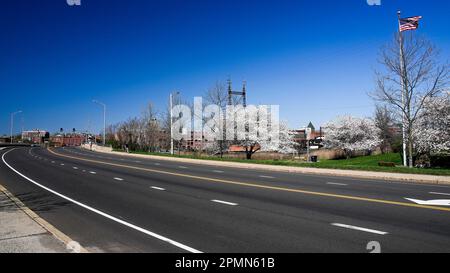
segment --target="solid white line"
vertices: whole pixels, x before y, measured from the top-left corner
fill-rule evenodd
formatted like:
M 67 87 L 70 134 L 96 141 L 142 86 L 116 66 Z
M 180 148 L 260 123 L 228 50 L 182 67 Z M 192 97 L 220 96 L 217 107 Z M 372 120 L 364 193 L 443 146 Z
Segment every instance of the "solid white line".
M 165 191 L 165 189 L 164 188 L 156 187 L 152 186 L 151 188 L 156 190 Z
M 124 179 L 116 177 L 115 176 L 114 180 L 121 181 L 125 180 Z
M 213 170 L 213 172 L 218 173 L 224 173 L 224 171 L 218 170 Z
M 344 186 L 348 186 L 348 184 L 339 183 L 329 182 L 326 184 L 331 185 Z
M 260 175 L 259 177 L 261 178 L 274 179 L 276 178 L 271 176 Z
M 118 223 L 155 238 L 166 242 L 189 252 L 196 253 L 203 253 L 200 251 L 195 249 L 168 238 L 160 235 L 148 230 L 132 224 L 127 222 L 105 213 L 99 210 L 84 204 L 64 195 L 57 192 L 36 182 L 30 178 L 22 174 L 16 170 L 5 161 L 5 156 L 8 152 L 2 155 L 2 161 L 13 171 L 25 179 L 39 187 L 52 193 L 66 200 L 95 213 L 111 220 Z
M 389 232 L 385 232 L 371 229 L 360 227 L 343 224 L 336 223 L 332 223 L 331 225 L 344 228 L 356 230 L 365 232 L 372 233 L 380 235 L 387 235 L 388 233 Z
M 448 193 L 433 192 L 428 192 L 431 194 L 437 195 L 441 195 L 450 196 L 450 194 Z
M 179 168 L 183 169 L 187 169 L 188 167 L 183 166 L 179 166 Z
M 210 200 L 213 202 L 224 204 L 232 206 L 236 206 L 238 205 L 237 203 L 233 203 L 219 200 Z

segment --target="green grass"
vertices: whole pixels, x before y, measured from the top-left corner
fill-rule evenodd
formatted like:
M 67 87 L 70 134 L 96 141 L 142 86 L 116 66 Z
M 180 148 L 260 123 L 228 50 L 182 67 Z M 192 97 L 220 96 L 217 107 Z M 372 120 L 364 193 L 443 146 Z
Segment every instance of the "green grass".
M 186 158 L 204 160 L 224 161 L 231 162 L 249 163 L 260 164 L 285 166 L 304 167 L 331 169 L 356 170 L 366 171 L 398 173 L 419 174 L 423 174 L 443 176 L 450 176 L 450 169 L 430 169 L 406 168 L 402 166 L 402 160 L 400 154 L 392 153 L 381 155 L 357 157 L 356 158 L 337 160 L 323 160 L 317 163 L 307 163 L 290 160 L 249 160 L 233 158 L 207 157 L 205 156 L 201 157 L 193 155 L 175 155 L 155 153 L 139 152 L 132 152 L 130 153 L 138 154 L 162 156 L 169 157 Z M 381 167 L 377 165 L 380 161 L 397 163 L 397 167 Z

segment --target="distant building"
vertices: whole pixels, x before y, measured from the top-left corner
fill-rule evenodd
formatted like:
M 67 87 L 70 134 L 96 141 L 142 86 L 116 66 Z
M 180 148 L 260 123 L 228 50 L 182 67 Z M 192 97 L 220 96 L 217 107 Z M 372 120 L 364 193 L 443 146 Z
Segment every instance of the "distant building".
M 82 134 L 72 133 L 74 134 L 58 134 L 54 136 L 50 137 L 50 144 L 56 147 L 77 146 L 81 146 L 85 140 L 86 136 Z
M 10 137 L 8 136 L 0 136 L 0 143 L 2 144 L 11 142 L 10 141 Z
M 294 130 L 290 130 L 290 133 L 293 139 L 293 141 L 297 143 L 297 146 L 300 152 L 307 149 L 308 144 L 308 140 L 309 142 L 310 148 L 317 149 L 321 148 L 323 147 L 322 143 L 323 139 L 323 132 L 321 127 L 317 132 L 315 126 L 314 126 L 311 121 L 306 127 L 299 129 Z M 308 136 L 308 131 L 309 133 L 309 139 Z
M 25 131 L 23 131 L 22 134 L 22 142 L 26 143 L 41 144 L 44 142 L 44 139 L 49 137 L 49 133 L 47 131 L 43 130 L 39 130 L 35 129 L 37 130 Z

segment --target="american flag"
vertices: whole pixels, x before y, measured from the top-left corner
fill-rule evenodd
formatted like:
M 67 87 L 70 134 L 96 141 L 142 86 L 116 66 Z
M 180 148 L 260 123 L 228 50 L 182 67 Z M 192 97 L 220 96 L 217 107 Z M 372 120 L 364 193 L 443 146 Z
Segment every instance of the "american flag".
M 413 16 L 415 17 L 411 17 L 400 19 L 400 32 L 417 29 L 419 26 L 419 22 L 421 18 L 422 20 L 422 16 Z

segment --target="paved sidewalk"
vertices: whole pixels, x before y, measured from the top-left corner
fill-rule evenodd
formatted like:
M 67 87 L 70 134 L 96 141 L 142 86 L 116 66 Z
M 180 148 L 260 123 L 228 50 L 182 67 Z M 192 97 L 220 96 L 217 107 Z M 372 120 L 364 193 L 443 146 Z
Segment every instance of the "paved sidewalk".
M 19 200 L 15 198 L 4 188 L 0 184 L 0 253 L 69 253 L 74 252 L 67 248 L 65 243 L 53 235 L 56 233 L 50 231 L 53 227 L 23 205 Z M 84 248 L 79 251 L 83 252 Z
M 318 168 L 298 167 L 246 163 L 221 161 L 205 160 L 183 158 L 160 156 L 135 154 L 131 154 L 120 152 L 116 152 L 99 149 L 93 149 L 94 151 L 137 158 L 144 158 L 188 163 L 213 166 L 217 166 L 259 170 L 266 171 L 273 171 L 293 173 L 319 175 L 349 177 L 393 181 L 416 182 L 441 185 L 450 185 L 450 176 L 421 175 L 421 174 L 392 173 L 384 172 L 359 171 L 353 170 L 327 169 Z M 83 148 L 89 150 L 89 148 L 81 146 Z

